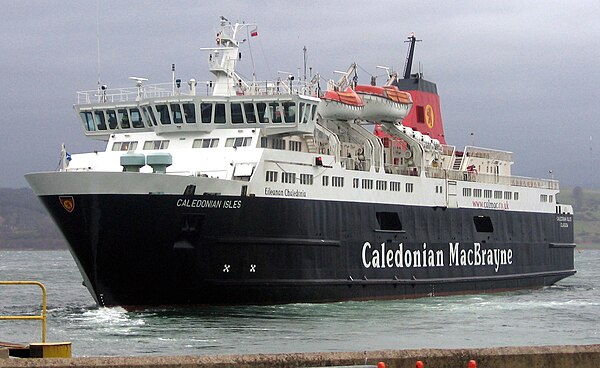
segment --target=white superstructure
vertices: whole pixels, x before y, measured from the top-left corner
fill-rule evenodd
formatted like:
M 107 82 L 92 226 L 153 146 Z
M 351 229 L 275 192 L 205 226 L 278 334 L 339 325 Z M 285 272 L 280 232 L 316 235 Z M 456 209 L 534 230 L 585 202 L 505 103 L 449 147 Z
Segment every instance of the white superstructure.
M 75 109 L 87 136 L 107 142 L 106 151 L 71 155 L 60 170 L 73 173 L 118 172 L 126 171 L 148 173 L 126 186 L 115 185 L 108 176 L 95 179 L 108 182 L 93 185 L 104 192 L 149 193 L 148 181 L 165 183 L 159 187 L 166 193 L 180 193 L 181 187 L 171 182 L 199 183 L 208 192 L 232 191 L 255 196 L 282 196 L 301 199 L 355 201 L 430 206 L 545 212 L 571 212 L 570 206 L 557 206 L 558 181 L 516 177 L 511 175 L 512 153 L 468 146 L 461 152 L 413 129 L 403 126 L 400 118 L 408 113 L 410 105 L 398 105 L 402 111 L 377 118 L 373 115 L 380 96 L 368 96 L 366 117 L 341 120 L 327 108 L 332 104 L 319 98 L 318 76 L 311 81 L 298 81 L 291 77 L 271 82 L 244 81 L 234 70 L 239 58 L 240 30 L 248 24 L 232 24 L 223 19 L 216 35 L 217 46 L 207 48 L 209 69 L 215 76 L 214 81 L 204 82 L 174 80 L 170 83 L 154 85 L 141 78 L 133 78 L 136 87 L 79 92 Z M 376 137 L 369 125 L 380 123 L 388 138 Z M 205 85 L 212 93 L 200 95 Z M 380 111 L 395 107 L 391 104 Z

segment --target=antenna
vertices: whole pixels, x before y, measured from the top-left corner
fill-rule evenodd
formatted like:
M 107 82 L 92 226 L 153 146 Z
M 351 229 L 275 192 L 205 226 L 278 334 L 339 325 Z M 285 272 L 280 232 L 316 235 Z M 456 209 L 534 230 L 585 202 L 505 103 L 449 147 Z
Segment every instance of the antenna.
M 421 40 L 417 40 L 415 34 L 411 33 L 412 34 L 408 37 L 408 41 L 404 41 L 410 43 L 404 70 L 404 79 L 408 79 L 410 78 L 413 60 L 415 44 L 417 42 L 423 41 Z
M 148 80 L 147 78 L 137 77 L 133 76 L 128 78 L 131 80 L 133 80 L 136 82 L 137 94 L 137 100 L 141 99 L 142 95 L 142 86 L 143 82 Z
M 307 49 L 305 45 L 303 48 L 303 81 L 306 82 L 307 76 Z
M 174 96 L 175 92 L 175 64 L 173 63 L 171 67 L 172 75 L 172 93 Z M 222 17 L 220 18 L 225 18 L 223 17 Z M 132 79 L 132 77 L 129 78 Z
M 100 88 L 100 83 L 101 85 L 100 78 L 100 48 L 99 27 L 100 29 L 99 20 L 99 0 L 97 0 L 96 3 L 96 28 L 97 48 L 97 80 L 98 88 Z

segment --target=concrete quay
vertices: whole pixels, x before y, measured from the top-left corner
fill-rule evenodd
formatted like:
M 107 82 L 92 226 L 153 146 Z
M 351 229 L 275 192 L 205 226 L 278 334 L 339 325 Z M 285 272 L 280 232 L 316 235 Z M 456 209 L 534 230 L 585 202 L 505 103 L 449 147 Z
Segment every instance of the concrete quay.
M 424 363 L 424 368 L 454 368 L 467 367 L 469 360 L 476 360 L 478 368 L 600 368 L 600 345 L 566 345 L 564 346 L 510 347 L 475 349 L 429 349 L 407 350 L 389 350 L 357 352 L 301 353 L 268 354 L 236 355 L 166 356 L 116 357 L 96 357 L 24 359 L 0 359 L 0 368 L 41 367 L 61 368 L 68 367 L 145 368 L 182 368 L 227 367 L 256 368 L 277 367 L 281 368 L 368 365 L 375 366 L 379 362 L 384 362 L 387 368 L 414 368 L 418 359 Z

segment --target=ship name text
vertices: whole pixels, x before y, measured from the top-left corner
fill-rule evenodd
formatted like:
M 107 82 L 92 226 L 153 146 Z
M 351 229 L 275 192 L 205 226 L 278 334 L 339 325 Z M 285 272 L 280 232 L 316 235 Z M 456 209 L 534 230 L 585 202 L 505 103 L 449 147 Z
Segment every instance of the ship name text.
M 206 208 L 229 209 L 238 209 L 242 207 L 242 200 L 230 200 L 212 199 L 208 200 L 200 199 L 189 199 L 179 198 L 176 203 L 177 207 L 198 208 Z
M 476 242 L 471 246 L 464 246 L 459 243 L 450 243 L 446 252 L 444 249 L 429 249 L 426 243 L 423 243 L 421 247 L 417 249 L 405 249 L 404 244 L 400 243 L 395 247 L 390 247 L 386 242 L 381 243 L 379 247 L 373 246 L 368 242 L 364 242 L 362 249 L 362 263 L 364 268 L 413 268 L 444 267 L 446 264 L 451 267 L 456 266 L 460 267 L 469 266 L 492 266 L 497 273 L 502 265 L 513 265 L 513 253 L 512 249 L 491 248 L 482 248 L 481 244 Z
M 267 187 L 266 187 L 264 191 L 265 195 L 270 196 L 276 196 L 297 197 L 306 197 L 307 195 L 306 191 L 294 189 L 274 189 Z

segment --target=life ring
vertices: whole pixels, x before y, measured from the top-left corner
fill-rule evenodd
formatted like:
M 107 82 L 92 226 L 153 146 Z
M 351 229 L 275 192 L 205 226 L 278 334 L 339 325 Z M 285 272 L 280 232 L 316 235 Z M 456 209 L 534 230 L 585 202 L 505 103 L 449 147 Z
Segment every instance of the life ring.
M 412 152 L 410 150 L 406 150 L 405 152 L 404 150 L 403 157 L 406 159 L 408 159 L 412 157 Z

